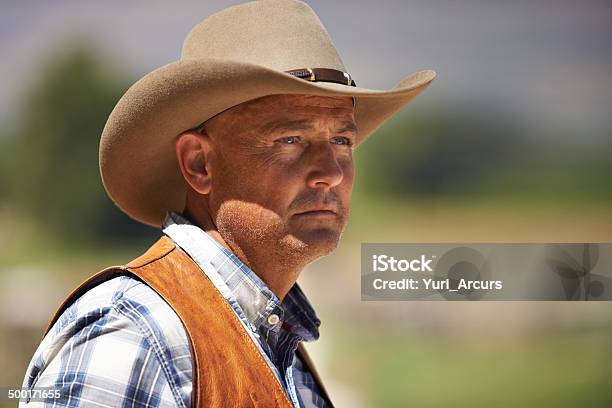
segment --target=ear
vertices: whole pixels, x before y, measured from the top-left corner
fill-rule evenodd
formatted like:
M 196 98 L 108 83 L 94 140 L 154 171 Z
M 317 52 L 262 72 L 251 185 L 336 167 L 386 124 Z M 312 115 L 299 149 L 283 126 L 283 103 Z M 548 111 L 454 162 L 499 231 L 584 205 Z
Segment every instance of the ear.
M 175 144 L 176 157 L 182 174 L 187 183 L 197 192 L 201 194 L 208 194 L 212 186 L 209 161 L 211 149 L 210 138 L 203 129 L 201 133 L 195 130 L 189 130 L 178 135 Z

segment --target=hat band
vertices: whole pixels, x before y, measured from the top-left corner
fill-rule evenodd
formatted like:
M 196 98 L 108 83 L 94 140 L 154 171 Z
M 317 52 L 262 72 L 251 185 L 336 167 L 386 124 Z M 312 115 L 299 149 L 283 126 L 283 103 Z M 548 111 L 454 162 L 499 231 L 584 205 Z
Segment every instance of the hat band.
M 349 73 L 329 68 L 302 68 L 287 71 L 283 71 L 295 77 L 314 82 L 332 82 L 355 87 L 356 85 L 355 81 L 351 78 Z M 203 122 L 193 129 L 199 132 L 201 132 L 206 122 Z M 356 105 L 355 97 L 352 97 L 353 106 Z
M 286 71 L 283 71 L 293 76 L 306 80 L 316 82 L 332 82 L 350 86 L 356 86 L 355 82 L 348 73 L 330 68 L 303 68 Z

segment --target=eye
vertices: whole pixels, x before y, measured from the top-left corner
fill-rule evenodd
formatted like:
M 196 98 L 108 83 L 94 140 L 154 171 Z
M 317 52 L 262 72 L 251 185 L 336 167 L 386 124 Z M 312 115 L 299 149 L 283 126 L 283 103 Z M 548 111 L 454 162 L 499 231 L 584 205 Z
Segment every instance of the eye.
M 353 145 L 353 143 L 350 138 L 340 136 L 332 138 L 332 144 L 345 145 L 349 146 Z
M 277 142 L 285 144 L 295 144 L 300 141 L 300 137 L 298 136 L 290 136 L 281 138 L 275 140 L 275 142 Z

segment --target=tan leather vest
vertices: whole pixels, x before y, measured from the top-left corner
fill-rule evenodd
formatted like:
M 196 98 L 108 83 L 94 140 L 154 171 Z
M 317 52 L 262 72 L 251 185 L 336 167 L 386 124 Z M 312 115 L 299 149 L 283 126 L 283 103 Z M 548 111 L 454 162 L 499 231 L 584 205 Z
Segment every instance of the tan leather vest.
M 47 325 L 44 334 L 48 332 L 65 309 L 82 294 L 97 284 L 120 275 L 131 275 L 142 281 L 156 291 L 176 313 L 184 325 L 191 344 L 193 374 L 192 407 L 292 407 L 290 400 L 232 308 L 198 265 L 169 238 L 164 236 L 142 255 L 125 265 L 107 268 L 95 274 L 76 287 L 60 305 Z M 321 380 L 301 343 L 297 351 L 317 382 L 322 393 L 329 399 Z

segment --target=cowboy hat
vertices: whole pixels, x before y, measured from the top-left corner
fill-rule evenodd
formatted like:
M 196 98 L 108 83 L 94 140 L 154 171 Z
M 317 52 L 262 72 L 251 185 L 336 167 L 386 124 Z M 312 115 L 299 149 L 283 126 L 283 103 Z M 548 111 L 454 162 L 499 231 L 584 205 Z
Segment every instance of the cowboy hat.
M 110 115 L 102 133 L 99 151 L 99 162 L 102 181 L 109 196 L 117 206 L 131 217 L 145 224 L 160 227 L 167 211 L 182 211 L 185 205 L 186 185 L 178 166 L 174 148 L 175 137 L 184 131 L 195 127 L 224 110 L 249 100 L 272 94 L 306 94 L 324 96 L 352 96 L 355 104 L 355 120 L 358 128 L 357 145 L 362 142 L 395 113 L 425 89 L 436 75 L 432 70 L 419 71 L 407 77 L 390 90 L 374 90 L 357 86 L 344 66 L 326 30 L 316 14 L 306 3 L 296 0 L 259 0 L 227 8 L 207 18 L 192 29 L 185 39 L 179 60 L 156 69 L 133 84 L 120 99 Z

